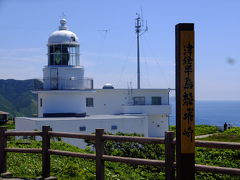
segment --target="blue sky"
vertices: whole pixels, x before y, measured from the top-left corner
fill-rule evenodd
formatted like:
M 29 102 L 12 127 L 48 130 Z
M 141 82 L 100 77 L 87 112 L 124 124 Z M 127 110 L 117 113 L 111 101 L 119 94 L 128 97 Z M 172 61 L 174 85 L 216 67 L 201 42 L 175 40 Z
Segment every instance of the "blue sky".
M 1 31 L 0 36 L 0 79 L 19 79 L 42 78 L 42 67 L 47 64 L 47 41 L 50 34 L 58 28 L 62 13 L 64 13 L 68 22 L 69 29 L 77 34 L 80 41 L 81 65 L 85 66 L 85 76 L 94 78 L 95 88 L 101 88 L 103 84 L 110 82 L 117 88 L 126 88 L 131 81 L 132 86 L 136 88 L 136 35 L 134 31 L 134 22 L 136 15 L 142 8 L 144 19 L 148 21 L 149 30 L 141 38 L 141 87 L 146 88 L 174 88 L 175 78 L 175 24 L 180 23 L 195 23 L 196 95 L 196 100 L 240 100 L 240 85 L 239 81 L 240 75 L 240 1 L 236 0 L 203 0 L 199 1 L 173 0 L 166 1 L 152 0 L 91 0 L 87 1 L 79 0 L 43 0 L 39 1 L 27 0 L 0 0 Z M 109 32 L 102 31 L 107 29 Z

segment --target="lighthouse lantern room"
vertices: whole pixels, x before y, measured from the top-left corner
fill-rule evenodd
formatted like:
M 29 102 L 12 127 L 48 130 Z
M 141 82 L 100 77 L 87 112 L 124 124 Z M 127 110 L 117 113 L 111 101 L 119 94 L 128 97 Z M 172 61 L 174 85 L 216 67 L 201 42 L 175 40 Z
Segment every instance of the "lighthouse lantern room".
M 43 68 L 44 84 L 44 89 L 58 90 L 69 89 L 92 89 L 93 83 L 91 79 L 84 78 L 84 67 L 80 66 L 79 57 L 79 46 L 80 46 L 78 38 L 75 33 L 69 31 L 66 25 L 67 21 L 65 19 L 61 19 L 60 22 L 59 30 L 52 33 L 48 40 L 48 65 Z

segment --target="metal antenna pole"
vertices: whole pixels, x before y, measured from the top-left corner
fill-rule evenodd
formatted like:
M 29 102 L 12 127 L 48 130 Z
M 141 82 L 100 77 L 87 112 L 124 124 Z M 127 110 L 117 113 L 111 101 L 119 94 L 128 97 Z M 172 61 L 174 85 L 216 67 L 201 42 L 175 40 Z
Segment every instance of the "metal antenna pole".
M 140 17 L 138 14 L 138 17 L 136 19 L 136 25 L 135 25 L 137 36 L 137 88 L 140 89 L 140 58 L 139 43 L 139 34 L 141 30 L 141 26 Z
M 139 38 L 142 34 L 148 30 L 148 29 L 147 25 L 145 29 L 142 29 L 143 25 L 142 21 L 141 23 L 141 18 L 139 14 L 137 13 L 136 12 L 137 17 L 135 23 L 135 29 L 137 36 L 137 88 L 140 89 L 140 53 L 139 42 Z
M 139 33 L 137 36 L 137 77 L 138 85 L 138 89 L 140 89 L 140 58 L 139 43 Z

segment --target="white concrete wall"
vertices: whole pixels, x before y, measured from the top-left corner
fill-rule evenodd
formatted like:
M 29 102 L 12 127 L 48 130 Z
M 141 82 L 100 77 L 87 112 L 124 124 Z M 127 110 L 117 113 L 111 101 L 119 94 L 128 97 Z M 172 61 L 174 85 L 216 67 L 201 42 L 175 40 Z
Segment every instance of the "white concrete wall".
M 117 90 L 107 89 L 105 90 L 97 90 L 95 91 L 97 92 L 93 93 L 86 94 L 86 97 L 92 97 L 94 100 L 94 106 L 92 107 L 86 107 L 86 110 L 88 115 L 105 114 L 118 114 L 123 113 L 123 106 L 128 103 L 127 98 L 127 90 L 123 91 Z
M 132 113 L 139 114 L 139 113 L 151 115 L 163 114 L 167 114 L 171 113 L 171 105 L 125 105 L 127 106 L 123 106 L 123 112 L 126 113 Z
M 39 98 L 42 98 L 42 107 L 40 107 L 39 112 L 38 118 L 43 116 L 43 113 L 85 113 L 86 111 L 86 101 L 85 97 L 84 92 L 79 91 L 75 92 L 67 91 L 45 91 L 47 92 L 38 93 Z M 40 104 L 40 99 L 39 102 Z
M 27 131 L 32 130 L 39 129 L 36 125 L 36 121 L 29 120 L 28 118 L 20 117 L 16 117 L 15 119 L 15 123 L 16 131 Z
M 16 118 L 16 130 L 20 131 L 37 130 L 35 129 L 41 130 L 44 125 L 50 126 L 54 131 L 70 132 L 79 133 L 90 134 L 94 132 L 96 128 L 103 128 L 106 132 L 110 132 L 114 134 L 118 132 L 129 133 L 134 133 L 143 134 L 144 136 L 148 136 L 148 121 L 146 116 L 142 115 L 143 116 L 116 116 L 114 117 L 104 116 L 97 118 L 96 116 L 92 117 L 80 118 L 24 118 L 20 117 Z M 81 148 L 87 147 L 83 140 L 66 138 L 63 138 L 64 141 L 70 144 L 77 146 Z M 85 126 L 87 131 L 80 131 L 80 126 Z M 112 125 L 117 125 L 117 130 L 111 130 Z
M 129 105 L 132 105 L 133 101 L 132 102 L 133 97 L 135 97 L 144 96 L 146 105 L 142 105 L 140 108 L 143 110 L 139 113 L 142 113 L 151 114 L 151 111 L 155 111 L 156 107 L 155 107 L 151 105 L 151 101 L 153 96 L 158 96 L 162 97 L 162 105 L 167 105 L 165 106 L 159 106 L 159 114 L 164 113 L 170 113 L 170 106 L 166 106 L 169 104 L 168 101 L 168 89 L 135 89 L 131 90 L 125 89 L 96 89 L 96 93 L 87 94 L 87 97 L 93 97 L 94 99 L 94 107 L 86 107 L 87 114 L 91 115 L 94 114 L 111 114 L 130 113 L 134 113 L 134 111 L 137 107 L 130 107 L 128 108 Z M 129 109 L 131 108 L 135 108 L 135 109 Z M 144 109 L 149 109 L 145 111 Z M 130 111 L 133 110 L 133 112 Z
M 132 97 L 144 96 L 145 97 L 145 101 L 146 105 L 151 105 L 151 101 L 153 96 L 161 96 L 162 101 L 162 105 L 166 105 L 169 104 L 168 99 L 168 91 L 170 90 L 166 89 L 133 89 L 132 92 Z
M 42 117 L 42 113 L 62 113 L 67 112 L 80 113 L 85 112 L 89 115 L 104 114 L 140 113 L 145 114 L 166 114 L 171 113 L 171 108 L 168 104 L 168 89 L 135 89 L 131 92 L 127 89 L 98 89 L 93 91 L 61 90 L 55 91 L 51 90 L 47 91 L 39 91 L 38 94 L 39 98 L 43 98 L 42 99 L 43 104 L 41 108 L 39 105 L 39 113 L 38 117 Z M 131 99 L 138 96 L 144 96 L 147 105 L 142 105 L 138 106 L 136 105 L 132 105 Z M 150 105 L 152 96 L 158 96 L 162 97 L 162 105 Z M 86 100 L 87 96 L 94 99 L 94 107 L 86 107 Z
M 163 137 L 165 136 L 165 132 L 169 130 L 168 116 L 165 114 L 161 114 L 163 115 L 152 115 L 148 116 L 148 132 L 149 132 L 148 136 L 151 137 Z

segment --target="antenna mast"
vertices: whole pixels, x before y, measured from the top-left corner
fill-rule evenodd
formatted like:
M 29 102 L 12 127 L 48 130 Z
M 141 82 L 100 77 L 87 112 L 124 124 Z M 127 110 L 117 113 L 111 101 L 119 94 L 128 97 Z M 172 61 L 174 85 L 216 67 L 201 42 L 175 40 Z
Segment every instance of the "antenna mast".
M 135 20 L 135 31 L 137 35 L 137 88 L 140 89 L 140 55 L 139 42 L 139 38 L 142 34 L 148 30 L 147 23 L 146 24 L 146 28 L 144 28 L 143 22 L 143 18 L 144 17 L 140 17 L 140 14 L 136 13 L 137 17 Z M 141 15 L 142 16 L 142 12 Z

